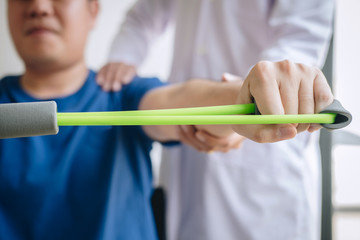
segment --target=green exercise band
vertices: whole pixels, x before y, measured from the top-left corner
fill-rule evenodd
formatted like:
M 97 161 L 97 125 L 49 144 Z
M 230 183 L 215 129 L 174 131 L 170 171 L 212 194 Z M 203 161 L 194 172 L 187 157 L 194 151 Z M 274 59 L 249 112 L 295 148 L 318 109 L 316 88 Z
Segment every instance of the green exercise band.
M 59 126 L 90 126 L 113 125 L 207 125 L 230 124 L 277 124 L 300 123 L 311 123 L 330 124 L 335 122 L 336 114 L 334 113 L 307 114 L 291 115 L 243 115 L 246 114 L 254 114 L 256 108 L 255 104 L 242 104 L 238 105 L 232 105 L 205 107 L 172 109 L 154 110 L 148 110 L 109 112 L 92 112 L 70 113 L 57 113 L 57 121 Z
M 203 107 L 153 110 L 124 111 L 102 112 L 57 112 L 57 105 L 55 101 L 47 101 L 0 104 L 0 139 L 22 137 L 50 135 L 58 134 L 59 126 L 72 126 L 137 125 L 208 125 L 231 124 L 277 124 L 300 123 L 319 123 L 325 128 L 331 130 L 345 127 L 351 122 L 352 116 L 347 110 L 343 108 L 339 102 L 335 100 L 331 105 L 318 114 L 280 115 L 261 115 L 258 110 L 255 103 L 247 104 Z

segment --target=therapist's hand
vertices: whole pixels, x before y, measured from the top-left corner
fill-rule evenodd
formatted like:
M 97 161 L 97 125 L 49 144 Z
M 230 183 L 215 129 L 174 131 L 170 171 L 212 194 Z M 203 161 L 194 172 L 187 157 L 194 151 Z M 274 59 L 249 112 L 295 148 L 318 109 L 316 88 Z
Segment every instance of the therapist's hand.
M 195 126 L 191 125 L 186 125 L 184 126 L 179 126 L 178 131 L 178 135 L 181 142 L 188 145 L 193 147 L 201 152 L 208 152 L 208 153 L 216 151 L 227 152 L 231 150 L 240 148 L 242 144 L 245 139 L 246 138 L 235 133 L 227 136 L 218 137 L 213 135 L 209 133 L 205 130 L 199 129 Z
M 239 95 L 238 104 L 252 103 L 254 98 L 261 114 L 309 114 L 318 113 L 333 102 L 333 97 L 331 90 L 323 74 L 319 69 L 285 60 L 280 62 L 274 62 L 263 61 L 256 64 L 245 79 Z M 294 138 L 296 134 L 306 130 L 312 132 L 321 128 L 319 124 L 280 124 L 276 125 L 234 125 L 233 128 L 236 132 L 254 141 L 262 143 L 267 142 L 274 142 Z
M 121 89 L 122 85 L 130 83 L 136 73 L 136 67 L 122 62 L 111 62 L 102 67 L 102 69 L 98 72 L 96 80 L 98 84 L 102 87 L 104 91 L 118 91 Z

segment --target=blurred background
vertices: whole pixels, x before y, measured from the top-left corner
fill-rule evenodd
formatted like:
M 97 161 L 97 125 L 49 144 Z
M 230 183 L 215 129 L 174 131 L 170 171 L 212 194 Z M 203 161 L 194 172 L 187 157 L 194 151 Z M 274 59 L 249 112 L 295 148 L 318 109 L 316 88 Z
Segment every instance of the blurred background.
M 360 32 L 358 24 L 360 20 L 360 0 L 337 0 L 334 27 L 335 27 L 332 51 L 333 59 L 328 68 L 332 75 L 333 88 L 336 98 L 340 99 L 342 103 L 353 115 L 353 123 L 342 132 L 335 132 L 332 136 L 331 146 L 327 148 L 329 159 L 325 159 L 329 164 L 329 172 L 325 175 L 324 184 L 331 190 L 324 199 L 331 207 L 329 211 L 333 210 L 332 214 L 327 214 L 328 223 L 323 231 L 330 231 L 331 236 L 323 234 L 323 239 L 350 240 L 360 240 L 360 148 L 359 141 L 353 134 L 360 136 L 360 75 L 358 71 L 360 67 Z M 97 70 L 106 62 L 109 49 L 116 32 L 124 18 L 127 11 L 136 0 L 102 0 L 100 16 L 88 42 L 86 59 L 88 64 L 92 69 Z M 157 76 L 166 82 L 171 61 L 173 31 L 170 27 L 153 45 L 151 51 L 146 60 L 139 70 L 139 74 L 145 76 Z M 0 77 L 11 74 L 20 74 L 23 70 L 23 66 L 11 42 L 7 26 L 6 11 L 6 0 L 0 0 Z M 152 154 L 154 165 L 155 183 L 156 185 L 160 159 L 160 146 L 155 145 Z

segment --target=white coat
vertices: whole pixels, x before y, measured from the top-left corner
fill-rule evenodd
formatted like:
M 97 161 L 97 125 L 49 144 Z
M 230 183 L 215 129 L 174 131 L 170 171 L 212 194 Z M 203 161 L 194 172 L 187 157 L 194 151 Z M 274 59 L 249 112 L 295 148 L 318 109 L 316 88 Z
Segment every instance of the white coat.
M 318 239 L 320 226 L 320 166 L 317 134 L 302 133 L 292 140 L 269 144 L 259 144 L 246 139 L 240 150 L 233 150 L 228 153 L 200 153 L 188 146 L 165 149 L 161 176 L 161 181 L 167 190 L 167 235 L 169 240 L 180 239 L 228 240 L 237 239 L 298 240 Z M 245 77 L 253 64 L 260 60 L 275 60 L 289 59 L 293 61 L 321 67 L 327 51 L 331 30 L 334 4 L 334 0 L 139 0 L 130 11 L 114 42 L 110 56 L 111 61 L 122 61 L 139 65 L 146 55 L 149 45 L 153 39 L 165 30 L 168 24 L 175 23 L 175 37 L 172 69 L 169 82 L 182 82 L 195 77 L 219 80 L 224 72 L 228 72 Z

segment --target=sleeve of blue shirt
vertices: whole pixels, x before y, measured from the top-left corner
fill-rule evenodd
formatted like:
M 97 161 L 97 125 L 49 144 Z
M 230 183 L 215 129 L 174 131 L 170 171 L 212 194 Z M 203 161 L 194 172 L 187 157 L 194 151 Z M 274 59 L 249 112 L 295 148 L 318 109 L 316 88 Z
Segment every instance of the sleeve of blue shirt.
M 123 110 L 126 111 L 134 110 L 138 110 L 141 100 L 147 92 L 158 87 L 165 86 L 168 84 L 163 82 L 162 82 L 157 78 L 141 78 L 136 76 L 131 83 L 123 87 Z M 149 141 L 152 141 L 145 133 L 140 126 L 138 126 L 132 130 L 139 132 L 141 135 Z M 180 143 L 176 141 L 170 141 L 165 143 L 163 142 L 161 143 L 166 146 L 172 146 Z
M 162 82 L 157 78 L 145 78 L 135 77 L 130 84 L 124 86 L 123 89 L 123 110 L 125 111 L 134 110 L 138 110 L 141 100 L 147 92 L 158 87 L 159 87 L 167 85 L 168 84 Z

